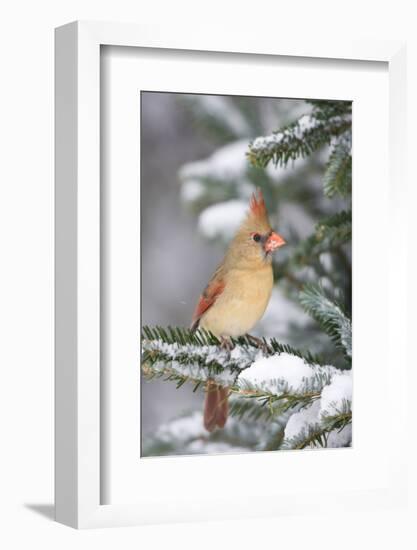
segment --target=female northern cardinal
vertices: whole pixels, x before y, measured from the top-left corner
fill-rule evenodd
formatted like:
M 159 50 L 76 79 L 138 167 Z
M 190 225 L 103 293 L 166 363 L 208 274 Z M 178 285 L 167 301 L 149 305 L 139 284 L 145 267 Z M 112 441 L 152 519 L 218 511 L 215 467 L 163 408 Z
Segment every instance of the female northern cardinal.
M 248 212 L 230 245 L 222 262 L 213 275 L 200 298 L 194 313 L 191 326 L 192 330 L 202 327 L 221 339 L 223 346 L 230 348 L 231 343 L 230 338 L 244 335 L 249 332 L 265 312 L 273 288 L 272 252 L 284 244 L 284 239 L 272 230 L 262 193 L 259 189 L 251 198 Z M 221 428 L 225 425 L 228 414 L 228 389 L 218 385 L 210 379 L 207 383 L 204 411 L 204 427 L 211 432 L 217 426 Z

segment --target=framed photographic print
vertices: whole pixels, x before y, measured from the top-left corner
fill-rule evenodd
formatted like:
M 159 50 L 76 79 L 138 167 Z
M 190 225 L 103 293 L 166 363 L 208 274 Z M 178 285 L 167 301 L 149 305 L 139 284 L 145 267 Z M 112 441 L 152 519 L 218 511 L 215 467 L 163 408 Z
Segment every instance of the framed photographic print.
M 141 383 L 142 456 L 203 454 L 352 446 L 351 296 L 352 292 L 351 245 L 351 177 L 352 101 L 338 100 L 309 100 L 141 91 L 141 159 L 142 371 L 146 380 L 164 381 L 151 384 Z M 169 149 L 175 162 L 161 161 Z M 179 186 L 171 184 L 173 172 L 178 174 Z M 272 120 L 280 130 L 271 133 Z M 209 151 L 208 157 L 201 160 L 203 150 Z M 154 319 L 157 326 L 149 325 L 148 319 Z M 181 215 L 185 207 L 192 215 Z M 180 164 L 181 156 L 189 162 Z
M 399 505 L 405 497 L 403 410 L 386 408 L 393 363 L 400 396 L 405 390 L 405 358 L 398 355 L 398 344 L 404 337 L 405 296 L 397 288 L 405 278 L 405 259 L 397 243 L 404 242 L 402 158 L 405 114 L 403 109 L 404 45 L 382 41 L 332 44 L 253 40 L 220 32 L 214 39 L 207 31 L 188 36 L 128 25 L 77 22 L 56 30 L 56 520 L 77 527 L 268 516 L 283 513 L 326 509 L 329 499 L 346 509 Z M 395 273 L 384 264 L 388 254 L 396 258 Z M 383 445 L 388 430 L 398 443 L 394 446 Z M 380 293 L 386 294 L 385 312 L 381 315 Z

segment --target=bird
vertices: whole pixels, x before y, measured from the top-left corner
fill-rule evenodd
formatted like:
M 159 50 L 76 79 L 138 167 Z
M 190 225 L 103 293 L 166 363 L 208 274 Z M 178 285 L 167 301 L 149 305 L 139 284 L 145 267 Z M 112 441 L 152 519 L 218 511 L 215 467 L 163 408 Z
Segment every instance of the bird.
M 254 340 L 260 340 L 248 334 L 258 321 L 262 318 L 271 296 L 273 284 L 272 253 L 287 243 L 284 238 L 272 229 L 262 191 L 258 188 L 251 196 L 247 213 L 230 243 L 223 260 L 214 272 L 198 301 L 191 322 L 191 332 L 201 328 L 214 334 L 221 342 L 222 347 L 230 351 L 233 347 L 232 339 L 245 335 Z M 222 428 L 226 425 L 228 414 L 228 388 L 218 384 L 212 379 L 208 379 L 205 386 L 204 427 L 210 433 L 217 427 Z

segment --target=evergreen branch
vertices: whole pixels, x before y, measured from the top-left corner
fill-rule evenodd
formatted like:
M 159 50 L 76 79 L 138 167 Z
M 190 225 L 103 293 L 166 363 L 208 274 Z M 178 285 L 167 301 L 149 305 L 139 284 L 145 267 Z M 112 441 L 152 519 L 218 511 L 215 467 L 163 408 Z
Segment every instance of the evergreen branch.
M 240 385 L 230 388 L 231 394 L 237 394 L 239 398 L 230 402 L 229 409 L 230 414 L 239 418 L 239 419 L 246 418 L 253 420 L 260 420 L 270 421 L 290 411 L 299 410 L 304 407 L 309 405 L 319 398 L 321 394 L 319 390 L 313 391 L 298 392 L 286 391 L 274 393 L 270 391 L 265 391 L 259 388 L 250 390 Z
M 218 362 L 210 361 L 207 366 L 199 365 L 201 358 L 196 355 L 186 357 L 185 355 L 181 358 L 182 364 L 173 355 L 147 351 L 142 355 L 142 371 L 146 377 L 150 380 L 154 378 L 162 378 L 166 381 L 172 381 L 176 383 L 177 388 L 181 387 L 185 382 L 193 383 L 195 392 L 202 385 L 204 386 L 208 379 L 213 380 L 225 386 L 233 386 L 236 381 L 239 374 L 243 369 L 233 364 L 221 366 Z
M 273 417 L 270 407 L 267 406 L 267 400 L 256 399 L 245 393 L 240 396 L 238 393 L 240 389 L 235 388 L 236 392 L 234 393 L 235 398 L 229 400 L 229 414 L 241 420 L 245 418 L 256 421 L 261 420 L 270 421 Z
M 301 450 L 313 446 L 327 447 L 327 437 L 328 430 L 322 427 L 318 423 L 307 427 L 301 430 L 300 433 L 290 439 L 284 439 L 281 448 L 285 450 Z
M 351 224 L 352 214 L 351 210 L 343 210 L 332 215 L 322 219 L 316 225 L 316 229 L 320 229 L 322 227 L 340 227 L 346 224 Z
M 315 117 L 322 120 L 326 120 L 332 117 L 337 116 L 342 116 L 351 115 L 352 111 L 352 102 L 348 101 L 326 100 L 318 100 L 310 99 L 305 101 L 314 107 L 314 111 Z
M 296 248 L 291 258 L 291 263 L 299 266 L 308 265 L 314 261 L 321 254 L 327 252 L 334 252 L 341 246 L 351 241 L 351 219 L 346 211 L 346 216 L 343 212 L 337 219 L 340 223 L 336 223 L 336 216 L 332 216 L 328 221 L 324 220 L 316 225 L 315 232 L 309 237 L 301 242 Z
M 229 400 L 229 412 L 230 416 L 236 418 L 237 423 L 246 422 L 253 422 L 262 429 L 262 437 L 258 439 L 257 450 L 265 450 L 270 451 L 279 449 L 284 438 L 285 426 L 294 410 L 291 410 L 279 415 L 270 415 L 265 412 L 268 407 L 260 405 L 256 399 L 246 399 L 233 393 Z
M 344 198 L 351 192 L 352 182 L 352 168 L 351 145 L 350 135 L 344 134 L 334 147 L 327 164 L 323 179 L 323 185 L 324 193 L 329 199 L 337 193 Z
M 321 417 L 321 422 L 324 428 L 329 431 L 337 430 L 339 432 L 352 421 L 352 410 L 346 410 L 333 415 L 326 415 Z
M 166 328 L 159 326 L 152 327 L 146 324 L 142 329 L 142 340 L 147 340 L 151 341 L 160 340 L 164 343 L 169 344 L 175 344 L 201 346 L 211 346 L 209 345 L 219 346 L 221 342 L 218 338 L 211 333 L 203 329 L 195 331 L 179 327 L 173 327 L 169 326 Z
M 227 381 L 225 373 L 220 377 L 215 373 L 208 374 L 188 368 L 188 372 L 180 369 L 177 364 L 164 364 L 144 362 L 142 366 L 142 371 L 147 379 L 163 377 L 165 381 L 174 381 L 179 389 L 185 382 L 194 383 L 194 390 L 204 386 L 208 378 L 213 378 L 227 387 L 231 396 L 229 412 L 240 419 L 245 418 L 252 420 L 271 420 L 290 411 L 299 410 L 311 404 L 316 400 L 320 398 L 322 389 L 331 382 L 330 367 L 322 367 L 326 369 L 323 373 L 318 372 L 313 381 L 307 384 L 302 388 L 295 390 L 289 387 L 285 380 L 277 380 L 275 389 L 266 389 L 260 386 L 250 385 L 243 381 L 238 380 L 239 373 Z
M 274 270 L 274 277 L 277 279 L 285 278 L 298 290 L 302 290 L 303 286 L 305 282 L 299 278 L 293 273 L 293 269 L 306 266 L 314 266 L 318 267 L 317 260 L 322 253 L 331 253 L 336 255 L 338 259 L 343 262 L 347 272 L 350 268 L 341 248 L 341 247 L 351 242 L 352 225 L 351 224 L 351 211 L 344 210 L 321 220 L 316 224 L 314 233 L 302 241 L 295 247 L 294 251 L 288 259 L 281 263 L 274 262 L 273 266 Z
M 308 404 L 329 380 L 329 367 L 323 366 L 324 360 L 307 352 L 302 352 L 286 344 L 281 344 L 274 339 L 264 340 L 258 343 L 246 336 L 232 340 L 234 347 L 230 352 L 222 348 L 217 338 L 209 332 L 202 330 L 194 333 L 187 329 L 154 327 L 145 326 L 143 330 L 142 347 L 142 371 L 147 379 L 160 378 L 173 382 L 179 387 L 187 382 L 193 384 L 195 392 L 200 386 L 205 386 L 208 379 L 214 380 L 220 384 L 229 387 L 231 393 L 235 393 L 245 397 L 257 399 L 262 406 L 267 405 L 273 414 L 279 414 L 298 405 Z M 289 354 L 300 358 L 310 365 L 314 365 L 317 371 L 310 385 L 305 384 L 301 393 L 290 390 L 285 380 L 277 380 L 273 391 L 268 391 L 261 387 L 250 385 L 245 381 L 237 383 L 239 375 L 260 357 Z
M 326 119 L 317 117 L 315 112 L 311 115 L 305 115 L 295 122 L 283 129 L 268 136 L 256 138 L 249 146 L 248 158 L 253 165 L 258 167 L 265 168 L 271 160 L 275 166 L 280 165 L 285 166 L 290 160 L 294 160 L 299 157 L 303 157 L 307 156 L 324 145 L 330 145 L 333 138 L 339 136 L 350 129 L 351 125 L 351 117 L 337 115 Z
M 186 328 L 174 327 L 144 326 L 142 330 L 142 360 L 154 363 L 158 361 L 171 360 L 176 361 L 182 365 L 197 364 L 201 366 L 221 370 L 225 367 L 232 367 L 238 370 L 242 370 L 250 365 L 260 351 L 266 356 L 285 353 L 302 358 L 309 364 L 322 365 L 326 363 L 322 358 L 307 351 L 303 351 L 279 342 L 274 338 L 267 339 L 263 338 L 258 342 L 247 336 L 232 338 L 233 350 L 230 352 L 221 348 L 221 341 L 211 333 L 203 329 L 192 331 Z
M 288 450 L 304 449 L 308 447 L 327 447 L 328 441 L 328 436 L 334 431 L 340 432 L 341 431 L 352 422 L 352 411 L 347 412 L 342 412 L 326 419 L 325 421 L 319 422 L 303 427 L 298 434 L 293 437 L 288 439 L 285 438 L 280 448 Z
M 219 340 L 212 334 L 202 330 L 194 333 L 189 330 L 169 327 L 165 329 L 161 327 L 144 327 L 142 342 L 142 363 L 145 367 L 144 371 L 149 377 L 162 376 L 177 383 L 177 387 L 187 381 L 204 383 L 208 379 L 213 379 L 226 385 L 233 384 L 241 370 L 250 366 L 260 351 L 256 347 L 236 345 L 232 352 L 221 348 Z
M 274 431 L 271 430 L 272 433 L 268 434 L 268 435 L 264 440 L 262 446 L 259 450 L 270 451 L 274 451 L 280 449 L 281 446 L 284 439 L 285 429 L 285 424 L 283 425 L 278 425 Z
M 326 361 L 321 357 L 306 350 L 302 351 L 287 344 L 279 343 L 276 339 L 272 338 L 268 340 L 264 339 L 263 340 L 267 345 L 267 347 L 273 352 L 270 354 L 278 354 L 285 353 L 299 357 L 303 359 L 306 363 L 310 364 L 321 365 L 325 365 Z
M 347 316 L 341 304 L 328 298 L 321 287 L 314 285 L 305 285 L 299 296 L 300 302 L 304 308 L 319 324 L 322 328 L 332 339 L 337 346 L 344 351 L 346 358 L 351 358 L 352 352 L 352 332 L 351 321 Z

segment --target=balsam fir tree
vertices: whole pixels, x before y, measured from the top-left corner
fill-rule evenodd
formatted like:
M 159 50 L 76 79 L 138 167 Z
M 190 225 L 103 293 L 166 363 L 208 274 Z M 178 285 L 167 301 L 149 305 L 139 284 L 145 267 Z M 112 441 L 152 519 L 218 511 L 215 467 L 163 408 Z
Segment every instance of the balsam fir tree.
M 270 101 L 257 98 L 184 95 L 181 101 L 198 131 L 204 131 L 214 139 L 219 148 L 207 159 L 185 165 L 180 171 L 181 197 L 186 207 L 198 216 L 198 226 L 202 237 L 227 244 L 247 209 L 248 198 L 257 186 L 262 189 L 273 224 L 289 243 L 274 259 L 275 286 L 269 307 L 257 330 L 257 335 L 263 338 L 263 346 L 245 337 L 235 339 L 232 352 L 224 350 L 215 336 L 201 330 L 195 333 L 180 327 L 142 327 L 142 370 L 147 379 L 160 378 L 180 386 L 187 383 L 192 391 L 203 391 L 208 378 L 230 388 L 230 417 L 225 428 L 209 434 L 204 430 L 201 411 L 193 411 L 160 427 L 153 436 L 143 441 L 143 455 L 183 454 L 350 446 L 352 442 L 351 305 L 351 103 L 340 101 L 305 101 L 283 100 Z

